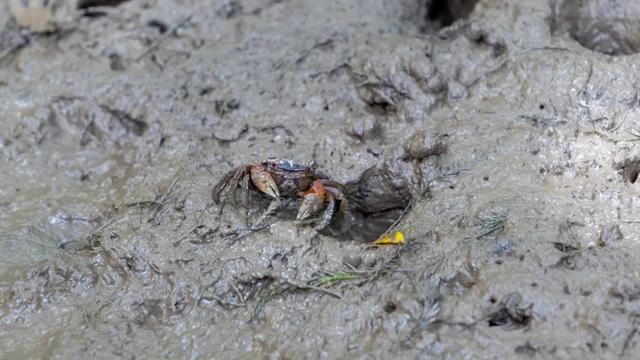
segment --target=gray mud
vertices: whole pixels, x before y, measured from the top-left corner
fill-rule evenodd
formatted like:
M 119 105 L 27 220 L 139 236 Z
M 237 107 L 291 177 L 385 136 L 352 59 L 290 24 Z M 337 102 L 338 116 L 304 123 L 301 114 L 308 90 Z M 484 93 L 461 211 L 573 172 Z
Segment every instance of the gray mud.
M 118 1 L 100 8 L 84 0 L 82 12 L 52 11 L 38 34 L 22 29 L 6 11 L 0 13 L 0 325 L 0 358 L 407 358 L 633 358 L 640 343 L 640 272 L 639 257 L 640 89 L 637 24 L 638 5 L 631 1 L 478 1 L 453 1 L 448 9 L 439 1 L 398 0 L 256 1 Z M 211 187 L 231 168 L 270 157 L 315 161 L 321 172 L 342 183 L 354 182 L 373 167 L 387 178 L 351 184 L 365 193 L 355 205 L 361 214 L 392 210 L 402 216 L 396 227 L 406 234 L 406 246 L 375 248 L 346 234 L 320 233 L 287 217 L 272 217 L 270 227 L 237 241 L 229 240 L 264 210 L 266 201 L 254 193 L 248 221 L 243 207 L 227 205 L 223 211 L 211 200 Z

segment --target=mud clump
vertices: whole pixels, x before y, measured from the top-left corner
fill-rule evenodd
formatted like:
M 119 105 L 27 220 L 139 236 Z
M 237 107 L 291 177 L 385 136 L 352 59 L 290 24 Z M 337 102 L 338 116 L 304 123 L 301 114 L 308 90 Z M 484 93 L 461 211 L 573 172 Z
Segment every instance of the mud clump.
M 418 132 L 412 136 L 404 146 L 406 153 L 405 160 L 414 159 L 419 161 L 431 156 L 438 156 L 444 154 L 447 148 L 446 144 L 437 136 L 423 132 Z
M 616 224 L 607 224 L 602 226 L 598 240 L 598 246 L 606 246 L 623 239 L 623 235 L 618 225 Z
M 352 119 L 348 122 L 346 130 L 347 134 L 361 141 L 366 141 L 379 136 L 380 130 L 379 125 L 374 117 L 369 116 L 365 116 L 360 118 Z
M 616 165 L 623 177 L 625 181 L 631 183 L 635 183 L 640 175 L 640 159 L 633 157 L 635 158 L 628 159 Z
M 489 327 L 503 326 L 508 329 L 515 329 L 524 327 L 528 327 L 531 323 L 533 318 L 533 303 L 526 306 L 523 305 L 523 297 L 518 293 L 509 293 L 503 297 L 497 305 L 497 309 L 492 312 L 489 316 L 488 323 Z
M 588 0 L 584 1 L 560 0 L 557 4 L 555 9 L 556 13 L 553 20 L 553 27 L 555 31 L 562 30 L 568 32 L 571 37 L 583 46 L 588 49 L 609 55 L 630 55 L 640 51 L 640 32 L 637 21 L 640 17 L 640 9 L 635 1 L 617 0 Z
M 363 173 L 359 179 L 346 185 L 346 193 L 351 207 L 354 220 L 349 230 L 349 237 L 356 240 L 369 241 L 375 240 L 402 216 L 412 197 L 410 191 L 405 187 L 399 187 L 395 185 L 390 173 L 384 169 L 378 168 L 370 168 Z
M 426 113 L 432 110 L 436 104 L 443 99 L 446 91 L 446 83 L 435 65 L 422 54 L 430 51 L 426 45 L 402 46 L 387 44 L 387 51 L 379 51 L 361 56 L 350 65 L 351 79 L 360 98 L 369 106 L 373 113 L 382 114 L 396 114 L 400 117 L 409 120 L 423 120 Z M 390 51 L 396 54 L 392 63 L 388 61 L 387 54 Z
M 346 185 L 348 197 L 350 201 L 358 211 L 364 214 L 373 214 L 406 207 L 411 199 L 411 195 L 408 189 L 394 185 L 389 172 L 384 169 L 376 168 L 370 168 L 363 173 L 359 179 Z

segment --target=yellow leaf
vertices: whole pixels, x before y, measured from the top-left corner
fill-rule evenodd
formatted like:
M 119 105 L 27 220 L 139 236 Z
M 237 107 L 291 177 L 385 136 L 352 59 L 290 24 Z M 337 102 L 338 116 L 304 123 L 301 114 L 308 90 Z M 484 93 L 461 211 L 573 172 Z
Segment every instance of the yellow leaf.
M 401 245 L 405 244 L 405 237 L 402 231 L 395 231 L 392 236 L 388 234 L 383 236 L 374 242 L 374 245 Z

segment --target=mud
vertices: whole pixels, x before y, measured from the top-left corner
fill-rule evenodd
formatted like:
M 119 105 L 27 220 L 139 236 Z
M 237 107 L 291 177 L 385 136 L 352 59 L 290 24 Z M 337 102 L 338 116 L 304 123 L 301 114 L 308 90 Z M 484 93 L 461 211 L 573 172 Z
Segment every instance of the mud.
M 0 12 L 0 261 L 0 358 L 465 358 L 633 358 L 640 343 L 640 299 L 638 174 L 640 113 L 637 44 L 631 17 L 640 11 L 635 2 L 623 0 L 568 2 L 482 0 L 451 2 L 445 10 L 440 1 L 151 1 L 81 1 L 81 10 L 54 8 L 40 29 Z M 248 218 L 242 206 L 220 208 L 211 198 L 211 188 L 231 168 L 267 157 L 314 161 L 322 173 L 351 187 L 361 216 L 393 210 L 387 221 L 406 234 L 406 246 L 377 248 L 349 234 L 320 233 L 285 216 L 272 216 L 270 226 L 236 242 L 230 240 L 266 207 L 265 199 L 254 193 Z

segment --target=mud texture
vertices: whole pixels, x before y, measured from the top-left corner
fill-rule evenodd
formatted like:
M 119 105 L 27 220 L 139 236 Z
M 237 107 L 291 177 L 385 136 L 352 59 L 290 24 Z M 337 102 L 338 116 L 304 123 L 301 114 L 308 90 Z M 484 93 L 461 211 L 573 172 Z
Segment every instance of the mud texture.
M 195 0 L 151 0 L 147 1 L 85 1 L 47 13 L 42 29 L 0 11 L 0 355 L 0 359 L 139 358 L 290 358 L 542 358 L 636 358 L 640 342 L 640 201 L 637 178 L 640 171 L 640 89 L 637 24 L 640 6 L 633 1 L 510 1 L 328 0 L 319 1 Z M 270 217 L 270 226 L 236 241 L 233 237 L 255 221 L 269 201 L 254 192 L 249 207 L 216 205 L 210 196 L 213 185 L 232 168 L 268 157 L 315 161 L 320 172 L 349 186 L 362 233 L 380 218 L 406 234 L 405 246 L 377 248 L 347 233 L 321 232 L 280 214 Z

